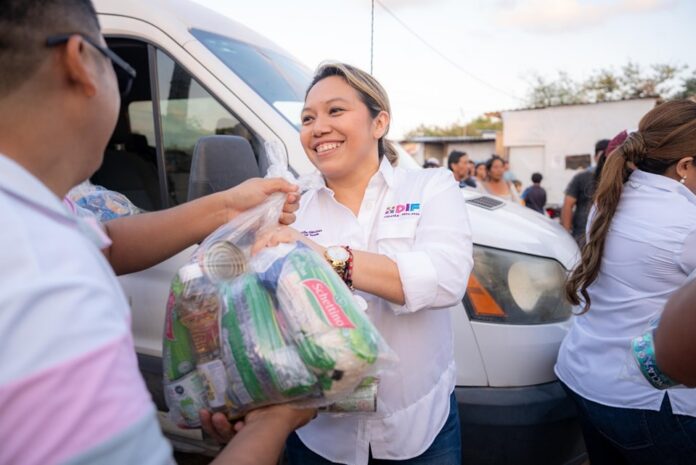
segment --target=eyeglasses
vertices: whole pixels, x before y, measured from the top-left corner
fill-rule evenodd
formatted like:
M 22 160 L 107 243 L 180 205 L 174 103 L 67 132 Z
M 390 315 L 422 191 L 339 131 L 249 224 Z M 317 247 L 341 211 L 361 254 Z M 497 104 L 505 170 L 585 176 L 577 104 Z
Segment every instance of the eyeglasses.
M 73 33 L 71 34 L 64 34 L 52 36 L 46 39 L 46 46 L 50 47 L 60 45 L 67 42 L 73 35 L 78 35 L 112 62 L 117 78 L 121 97 L 126 96 L 130 91 L 134 80 L 136 76 L 136 72 L 129 64 L 108 48 L 101 45 L 86 35 L 81 33 Z

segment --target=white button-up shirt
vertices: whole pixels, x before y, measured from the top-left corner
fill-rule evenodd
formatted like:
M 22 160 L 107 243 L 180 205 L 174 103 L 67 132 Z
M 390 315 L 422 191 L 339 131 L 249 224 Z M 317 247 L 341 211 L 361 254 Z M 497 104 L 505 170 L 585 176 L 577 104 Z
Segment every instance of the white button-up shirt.
M 665 392 L 654 389 L 640 374 L 636 365 L 630 357 L 630 340 L 647 330 L 651 319 L 660 315 L 667 300 L 686 280 L 696 268 L 696 197 L 688 188 L 667 177 L 636 170 L 625 184 L 621 198 L 607 237 L 599 275 L 588 291 L 591 298 L 591 306 L 588 312 L 575 318 L 574 325 L 562 343 L 556 367 L 557 376 L 577 393 L 588 399 L 608 406 L 659 411 Z M 669 395 L 673 411 L 678 414 L 696 416 L 696 389 L 671 389 Z
M 334 462 L 359 465 L 367 465 L 369 448 L 376 459 L 401 460 L 418 456 L 430 446 L 445 423 L 449 410 L 449 396 L 454 389 L 455 371 L 450 310 L 463 311 L 462 300 L 473 264 L 471 234 L 465 202 L 450 172 L 443 169 L 413 170 L 392 167 L 385 158 L 367 188 L 357 217 L 346 207 L 336 201 L 331 190 L 324 186 L 307 192 L 302 198 L 294 227 L 322 246 L 347 245 L 356 250 L 383 254 L 395 261 L 398 267 L 405 297 L 405 306 L 397 305 L 370 294 L 359 292 L 369 305 L 366 313 L 401 360 L 393 370 L 382 375 L 378 393 L 378 413 L 369 416 L 353 415 L 338 416 L 323 414 L 298 431 L 299 437 L 313 451 Z

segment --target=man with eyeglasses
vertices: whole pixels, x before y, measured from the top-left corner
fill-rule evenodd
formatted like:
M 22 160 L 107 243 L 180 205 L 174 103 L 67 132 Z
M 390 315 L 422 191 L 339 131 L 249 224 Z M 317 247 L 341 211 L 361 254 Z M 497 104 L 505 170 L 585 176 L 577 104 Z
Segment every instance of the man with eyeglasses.
M 169 210 L 120 219 L 105 225 L 113 244 L 105 250 L 107 261 L 100 250 L 104 244 L 90 226 L 67 210 L 61 200 L 71 187 L 90 177 L 101 164 L 103 152 L 116 123 L 120 105 L 119 92 L 126 92 L 135 76 L 133 69 L 106 47 L 93 6 L 89 0 L 4 0 L 0 9 L 0 207 L 0 449 L 0 464 L 173 464 L 171 448 L 159 430 L 155 408 L 139 373 L 130 328 L 130 309 L 113 271 L 132 272 L 149 266 L 198 241 L 239 212 L 263 201 L 273 192 L 289 193 L 284 219 L 291 223 L 297 200 L 294 187 L 281 180 L 251 180 L 232 189 Z M 294 411 L 286 406 L 252 412 L 236 429 L 242 429 L 216 459 L 216 463 L 274 463 L 288 433 L 310 419 L 314 411 Z

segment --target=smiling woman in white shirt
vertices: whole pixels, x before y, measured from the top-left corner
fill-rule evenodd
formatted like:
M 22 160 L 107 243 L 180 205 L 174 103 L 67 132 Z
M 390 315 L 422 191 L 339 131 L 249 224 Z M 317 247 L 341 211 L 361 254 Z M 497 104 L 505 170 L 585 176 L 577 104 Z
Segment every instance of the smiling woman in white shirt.
M 561 347 L 555 371 L 577 404 L 591 464 L 696 464 L 696 389 L 657 390 L 641 377 L 627 376 L 627 362 L 633 362 L 630 356 L 632 338 L 643 333 L 654 318 L 660 316 L 668 299 L 696 268 L 696 102 L 683 100 L 664 103 L 647 113 L 641 120 L 638 131 L 631 133 L 623 144 L 608 156 L 594 199 L 595 205 L 590 215 L 587 244 L 583 247 L 581 261 L 569 278 L 566 290 L 570 302 L 583 305 L 583 313 L 579 315 Z M 638 168 L 631 173 L 628 168 L 631 163 Z
M 339 463 L 361 465 L 382 463 L 385 459 L 391 464 L 460 464 L 461 442 L 457 405 L 454 398 L 455 372 L 450 311 L 463 311 L 462 300 L 473 264 L 471 235 L 465 202 L 451 174 L 443 169 L 409 170 L 398 168 L 396 152 L 385 138 L 390 123 L 390 108 L 386 92 L 372 76 L 349 65 L 325 64 L 319 68 L 306 96 L 302 117 L 301 141 L 309 159 L 317 168 L 320 187 L 303 194 L 294 228 L 280 227 L 262 239 L 267 246 L 300 239 L 339 266 L 337 270 L 368 303 L 367 314 L 399 358 L 398 365 L 380 378 L 377 413 L 366 416 L 335 416 L 323 414 L 292 436 L 287 445 L 288 460 L 293 465 Z

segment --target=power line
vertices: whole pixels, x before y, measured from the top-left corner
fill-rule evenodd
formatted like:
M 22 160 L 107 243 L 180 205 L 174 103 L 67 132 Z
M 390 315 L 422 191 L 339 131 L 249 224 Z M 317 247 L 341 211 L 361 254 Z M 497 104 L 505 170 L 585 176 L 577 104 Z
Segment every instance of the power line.
M 375 0 L 372 0 L 371 5 L 371 33 L 370 56 L 370 74 L 373 74 L 373 68 L 374 46 L 374 10 Z
M 473 74 L 469 71 L 447 56 L 427 41 L 410 27 L 402 20 L 397 16 L 379 0 L 373 0 L 373 9 L 375 1 L 395 20 L 403 27 L 427 47 L 443 59 L 472 79 L 491 89 L 520 101 L 524 101 L 521 98 L 495 86 Z M 373 30 L 374 28 L 374 18 L 373 20 Z

